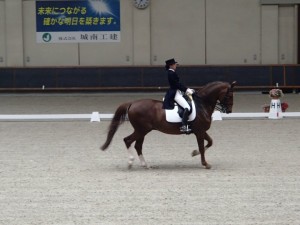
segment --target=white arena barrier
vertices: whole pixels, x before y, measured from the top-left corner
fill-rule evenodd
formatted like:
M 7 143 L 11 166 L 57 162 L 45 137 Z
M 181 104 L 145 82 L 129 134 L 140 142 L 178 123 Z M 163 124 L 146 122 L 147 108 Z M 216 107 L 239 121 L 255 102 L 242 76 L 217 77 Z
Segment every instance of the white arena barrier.
M 94 112 L 91 114 L 36 114 L 14 115 L 0 115 L 0 121 L 59 121 L 82 120 L 87 120 L 91 122 L 99 122 L 102 120 L 111 120 L 114 114 L 101 114 L 98 112 Z M 278 117 L 272 117 L 275 115 L 269 116 L 274 112 L 266 113 L 229 113 L 231 114 L 220 113 L 219 111 L 215 111 L 212 116 L 213 121 L 216 121 L 226 119 L 270 119 L 293 118 L 300 118 L 300 112 L 283 112 L 277 113 Z
M 269 112 L 261 113 L 234 113 L 228 114 L 220 113 L 219 111 L 215 111 L 212 116 L 213 121 L 216 121 L 224 119 L 266 119 L 264 118 L 273 119 L 277 119 L 286 118 L 291 117 L 289 118 L 296 117 L 300 117 L 300 112 L 282 112 L 280 99 L 272 99 L 270 103 L 270 108 Z
M 291 118 L 300 118 L 300 112 L 282 112 L 278 114 L 277 113 L 278 117 L 274 117 L 273 114 L 269 113 L 232 113 L 228 114 L 222 113 L 215 111 L 212 116 L 213 118 L 213 120 L 232 119 L 272 119 Z M 220 116 L 216 116 L 216 114 L 220 114 Z M 218 119 L 215 119 L 216 118 Z
M 91 122 L 100 122 L 100 120 L 110 120 L 113 118 L 113 114 L 99 114 L 99 112 L 94 112 L 91 114 L 35 114 L 15 115 L 0 115 L 0 121 L 56 121 L 77 120 L 88 120 Z

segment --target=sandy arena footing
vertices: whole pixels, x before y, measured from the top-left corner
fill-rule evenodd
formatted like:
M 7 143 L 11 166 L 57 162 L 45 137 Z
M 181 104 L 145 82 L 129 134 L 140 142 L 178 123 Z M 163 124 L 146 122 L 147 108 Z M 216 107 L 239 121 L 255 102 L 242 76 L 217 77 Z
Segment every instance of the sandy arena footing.
M 215 121 L 208 132 L 214 140 L 214 145 L 207 151 L 206 158 L 213 168 L 208 171 L 201 166 L 199 156 L 191 158 L 190 154 L 197 146 L 194 135 L 171 136 L 154 131 L 146 136 L 143 151 L 145 159 L 153 169 L 145 169 L 140 167 L 137 155 L 132 170 L 127 170 L 127 152 L 122 139 L 132 131 L 129 121 L 124 123 L 118 130 L 111 145 L 107 151 L 103 152 L 99 148 L 104 142 L 109 121 L 94 122 L 80 121 L 56 122 L 0 122 L 0 224 L 11 225 L 43 224 L 47 225 L 96 224 L 110 225 L 114 224 L 127 225 L 155 224 L 240 225 L 260 224 L 269 225 L 300 225 L 300 160 L 299 119 L 289 119 L 267 120 L 233 120 Z M 162 99 L 163 93 L 109 93 L 105 94 L 48 94 L 0 95 L 0 114 L 31 114 L 89 113 L 96 111 L 103 113 L 113 113 L 119 104 L 135 99 L 144 98 Z M 269 96 L 256 93 L 236 93 L 234 107 L 234 112 L 262 112 L 262 105 L 270 102 Z M 290 104 L 288 111 L 300 111 L 299 94 L 286 95 L 282 100 Z

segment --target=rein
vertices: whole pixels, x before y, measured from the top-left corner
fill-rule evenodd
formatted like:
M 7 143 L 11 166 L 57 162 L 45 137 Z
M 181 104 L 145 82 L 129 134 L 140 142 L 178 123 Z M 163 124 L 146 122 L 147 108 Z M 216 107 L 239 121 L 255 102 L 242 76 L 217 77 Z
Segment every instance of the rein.
M 215 110 L 222 112 L 222 113 L 226 113 L 227 109 L 226 105 L 225 105 L 222 103 L 218 101 L 215 107 Z

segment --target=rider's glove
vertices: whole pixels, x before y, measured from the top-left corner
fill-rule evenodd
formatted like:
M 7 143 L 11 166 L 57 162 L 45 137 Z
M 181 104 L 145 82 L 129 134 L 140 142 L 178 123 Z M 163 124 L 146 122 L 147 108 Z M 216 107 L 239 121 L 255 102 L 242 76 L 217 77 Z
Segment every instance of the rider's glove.
M 192 94 L 196 91 L 194 89 L 187 88 L 186 93 L 187 94 L 193 95 Z

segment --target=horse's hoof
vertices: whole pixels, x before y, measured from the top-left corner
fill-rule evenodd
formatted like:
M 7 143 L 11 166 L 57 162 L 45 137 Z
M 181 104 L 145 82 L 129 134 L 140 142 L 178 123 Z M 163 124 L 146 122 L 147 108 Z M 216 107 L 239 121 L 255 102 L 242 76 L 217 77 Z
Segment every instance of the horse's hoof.
M 161 167 L 157 166 L 149 166 L 148 169 L 159 169 Z
M 199 151 L 197 150 L 193 150 L 191 154 L 192 157 L 199 155 Z
M 210 164 L 206 164 L 208 165 L 205 165 L 205 169 L 211 169 L 211 165 Z
M 142 168 L 149 169 L 151 167 L 146 164 L 142 163 L 141 166 Z
M 131 169 L 134 161 L 134 157 L 132 156 L 130 156 L 128 162 L 128 169 Z

